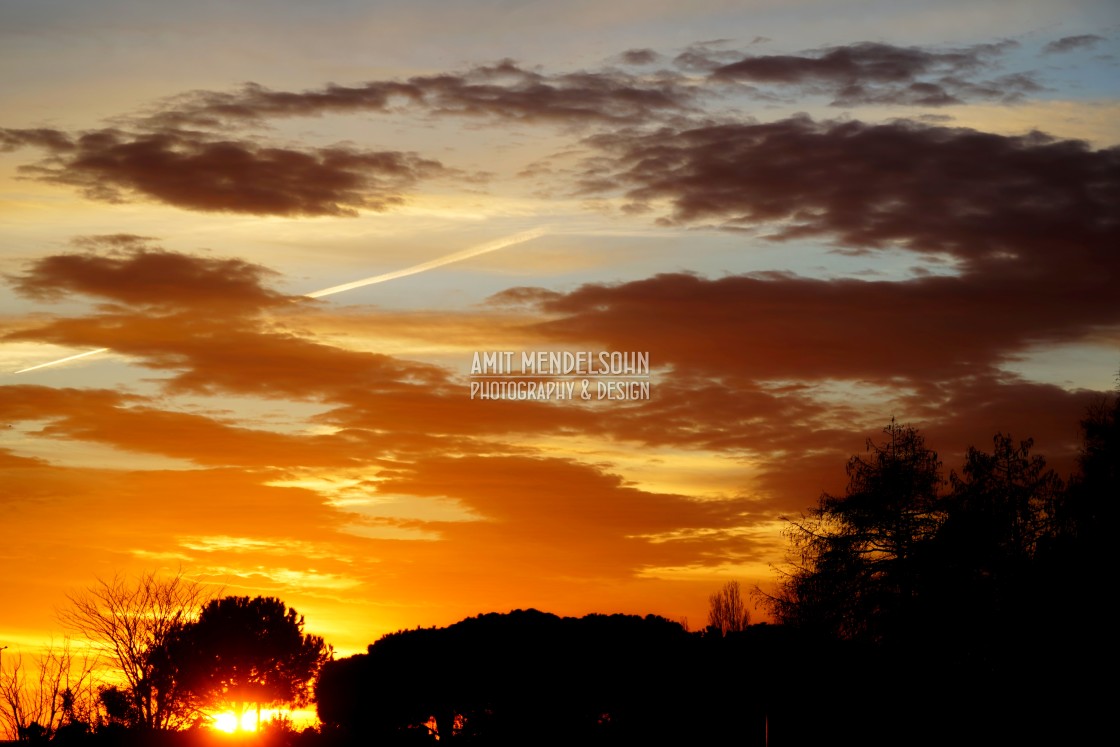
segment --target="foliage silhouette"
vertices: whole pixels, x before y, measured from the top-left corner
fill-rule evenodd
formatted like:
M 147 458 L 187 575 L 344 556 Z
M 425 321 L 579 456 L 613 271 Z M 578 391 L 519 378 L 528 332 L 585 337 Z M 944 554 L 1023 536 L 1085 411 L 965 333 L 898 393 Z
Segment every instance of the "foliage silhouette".
M 1072 482 L 1067 499 L 1057 507 L 1057 518 L 1063 538 L 1076 542 L 1086 551 L 1103 551 L 1097 556 L 1083 558 L 1095 568 L 1103 567 L 1100 562 L 1107 563 L 1112 529 L 1116 526 L 1117 498 L 1120 494 L 1120 385 L 1112 396 L 1099 399 L 1093 403 L 1080 423 L 1083 437 L 1078 461 L 1080 472 Z
M 226 703 L 236 711 L 239 726 L 247 704 L 256 705 L 258 726 L 261 706 L 281 704 L 306 705 L 311 695 L 311 682 L 332 653 L 322 638 L 303 633 L 304 618 L 277 598 L 227 596 L 207 603 L 200 612 L 197 620 L 182 626 L 168 642 L 166 660 L 173 677 L 200 703 Z
M 389 634 L 370 646 L 367 653 L 325 665 L 316 689 L 318 712 L 326 731 L 352 743 L 370 741 L 405 744 L 433 740 L 485 744 L 633 744 L 656 739 L 702 743 L 717 734 L 739 733 L 745 720 L 743 712 L 756 710 L 748 684 L 740 680 L 714 693 L 691 685 L 711 678 L 717 661 L 715 639 L 707 646 L 703 636 L 688 633 L 678 624 L 655 616 L 592 615 L 582 618 L 563 618 L 533 610 L 486 614 L 440 629 L 420 629 Z M 757 735 L 763 735 L 763 717 L 757 712 Z M 733 712 L 738 720 L 724 719 Z
M 821 495 L 817 506 L 788 526 L 796 566 L 786 574 L 777 593 L 764 598 L 777 620 L 841 638 L 880 640 L 905 627 L 912 616 L 922 544 L 936 533 L 941 515 L 937 492 L 942 483 L 938 454 L 925 446 L 924 439 L 915 428 L 892 422 L 884 429 L 887 439 L 882 444 L 867 440 L 867 456 L 853 456 L 846 465 L 849 482 L 845 496 Z
M 1103 593 L 1115 562 L 1106 540 L 1111 526 L 1105 512 L 1115 510 L 1120 443 L 1120 404 L 1110 400 L 1094 406 L 1082 424 L 1084 443 L 1079 474 L 1067 486 L 1040 456 L 1030 454 L 1034 442 L 996 433 L 991 452 L 969 447 L 960 474 L 950 474 L 948 491 L 941 495 L 940 463 L 915 429 L 890 424 L 886 444 L 869 444 L 870 458 L 855 457 L 848 463 L 849 485 L 845 497 L 822 496 L 815 508 L 789 526 L 795 566 L 786 572 L 775 595 L 762 595 L 777 619 L 798 635 L 799 656 L 791 660 L 807 683 L 838 674 L 837 690 L 811 700 L 825 731 L 802 728 L 794 742 L 813 743 L 847 733 L 851 739 L 926 744 L 969 742 L 1029 743 L 1086 741 L 1108 710 L 1105 695 L 1087 676 L 1110 637 Z

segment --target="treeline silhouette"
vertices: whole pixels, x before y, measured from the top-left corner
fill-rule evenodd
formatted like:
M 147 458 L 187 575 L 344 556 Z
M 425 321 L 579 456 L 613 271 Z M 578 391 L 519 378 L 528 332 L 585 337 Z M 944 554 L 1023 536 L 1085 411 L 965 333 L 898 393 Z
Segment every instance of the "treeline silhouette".
M 596 615 L 572 619 L 532 610 L 485 614 L 444 627 L 398 631 L 371 643 L 366 653 L 322 663 L 323 642 L 302 636 L 293 610 L 286 613 L 286 628 L 320 663 L 314 694 L 321 726 L 298 733 L 285 724 L 266 727 L 256 740 L 277 747 L 434 744 L 493 745 L 792 745 L 1077 744 L 1096 740 L 1112 712 L 1111 689 L 1102 683 L 1112 674 L 1111 593 L 1116 505 L 1120 495 L 1120 396 L 1096 402 L 1080 424 L 1082 441 L 1077 472 L 1064 481 L 1032 450 L 1032 442 L 997 433 L 989 450 L 969 447 L 961 471 L 948 473 L 917 429 L 892 422 L 847 464 L 849 483 L 843 495 L 822 495 L 815 506 L 788 522 L 790 555 L 773 589 L 754 593 L 776 622 L 750 625 L 735 582 L 712 595 L 712 625 L 694 633 L 660 616 Z M 72 721 L 53 731 L 54 741 L 82 744 L 196 745 L 220 739 L 196 719 L 190 731 L 163 730 L 119 717 L 95 724 Z M 254 677 L 235 678 L 224 653 L 204 671 L 218 673 L 206 680 L 232 700 L 258 702 L 271 698 L 236 695 L 228 683 L 261 685 Z M 146 678 L 146 693 L 173 693 L 182 683 Z M 173 648 L 164 645 L 137 650 L 145 667 Z M 135 599 L 121 587 L 103 583 L 99 599 Z M 46 741 L 50 730 L 22 730 L 24 741 Z M 251 599 L 225 600 L 239 610 L 253 607 Z M 247 671 L 258 664 L 248 660 L 233 670 Z M 282 614 L 279 600 L 266 600 Z
M 1112 708 L 1104 678 L 1111 674 L 1110 587 L 1114 562 L 1109 542 L 1120 492 L 1120 398 L 1094 404 L 1081 423 L 1082 446 L 1077 473 L 1064 482 L 1032 449 L 1033 442 L 996 433 L 990 451 L 969 447 L 961 471 L 944 475 L 941 461 L 916 429 L 893 422 L 847 465 L 849 484 L 844 496 L 822 495 L 816 506 L 789 523 L 790 558 L 773 593 L 755 592 L 777 621 L 734 631 L 712 627 L 692 634 L 662 618 L 594 615 L 574 620 L 531 611 L 479 616 L 445 628 L 399 632 L 382 638 L 361 655 L 326 664 L 316 693 L 324 737 L 340 744 L 453 742 L 467 744 L 693 744 L 794 745 L 845 744 L 1074 744 L 1095 739 Z
M 406 631 L 386 636 L 369 647 L 368 653 L 329 664 L 321 674 L 317 689 L 319 715 L 326 730 L 356 742 L 425 742 L 430 730 L 446 739 L 493 744 L 532 744 L 542 738 L 572 743 L 613 743 L 617 735 L 646 739 L 676 728 L 674 714 L 689 713 L 711 699 L 687 685 L 700 675 L 694 642 L 680 625 L 657 617 L 591 615 L 576 620 L 530 610 L 477 616 L 444 628 Z

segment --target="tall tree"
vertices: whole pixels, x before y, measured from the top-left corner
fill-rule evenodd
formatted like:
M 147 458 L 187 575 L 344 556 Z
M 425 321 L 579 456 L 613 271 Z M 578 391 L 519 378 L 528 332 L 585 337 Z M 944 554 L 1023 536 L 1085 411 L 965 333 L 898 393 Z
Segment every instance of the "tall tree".
M 1059 511 L 1062 531 L 1085 549 L 1103 553 L 1089 562 L 1102 560 L 1111 547 L 1111 533 L 1117 509 L 1116 496 L 1120 495 L 1120 384 L 1115 392 L 1094 402 L 1081 421 L 1082 443 L 1079 459 L 1080 473 L 1074 481 L 1069 498 Z
M 1011 436 L 1000 433 L 993 436 L 993 450 L 990 454 L 969 446 L 961 475 L 951 474 L 950 516 L 945 529 L 950 532 L 959 525 L 963 531 L 955 532 L 959 553 L 972 555 L 968 560 L 980 571 L 990 574 L 999 571 L 991 565 L 1022 565 L 1034 557 L 1040 543 L 1053 532 L 1053 516 L 1064 489 L 1062 481 L 1040 456 L 1031 456 L 1032 438 L 1015 444 Z
M 303 633 L 304 618 L 277 598 L 229 596 L 213 600 L 203 607 L 196 621 L 185 626 L 169 644 L 169 658 L 174 661 L 178 677 L 189 691 L 202 702 L 227 705 L 236 711 L 239 726 L 248 703 L 256 705 L 258 726 L 262 706 L 282 704 L 305 705 L 311 696 L 311 683 L 321 667 L 331 657 L 331 651 L 322 638 Z
M 721 589 L 709 597 L 709 606 L 708 627 L 717 631 L 722 635 L 726 636 L 729 632 L 739 632 L 745 630 L 749 624 L 750 616 L 743 598 L 739 581 L 728 581 Z
M 868 439 L 866 456 L 854 455 L 847 464 L 849 483 L 844 496 L 821 495 L 817 506 L 790 524 L 787 532 L 792 542 L 793 568 L 787 571 L 777 593 L 764 599 L 779 620 L 839 637 L 877 640 L 905 627 L 905 620 L 912 614 L 923 541 L 934 535 L 940 521 L 939 490 L 942 484 L 941 463 L 917 429 L 892 422 L 883 430 L 887 437 L 882 444 Z
M 132 725 L 155 729 L 173 728 L 184 724 L 191 714 L 183 693 L 160 666 L 159 654 L 173 633 L 192 618 L 198 608 L 210 595 L 206 588 L 185 578 L 181 572 L 171 577 L 159 577 L 156 572 L 147 572 L 131 582 L 117 575 L 110 580 L 98 579 L 97 583 L 83 592 L 69 596 L 70 606 L 58 614 L 63 624 L 90 640 L 103 655 L 114 663 L 127 685 L 126 691 L 135 706 L 130 711 L 137 720 Z
M 996 433 L 991 452 L 969 446 L 960 473 L 950 474 L 951 493 L 945 498 L 945 521 L 927 550 L 932 561 L 923 580 L 924 621 L 938 632 L 937 639 L 957 656 L 971 659 L 973 663 L 985 660 L 1005 669 L 1010 662 L 1028 661 L 1023 652 L 1030 646 L 1038 648 L 1048 623 L 1036 613 L 1039 589 L 1047 587 L 1040 555 L 1053 543 L 1056 510 L 1064 495 L 1063 482 L 1041 456 L 1031 454 L 1032 439 L 1015 442 L 1010 435 Z
M 1073 476 L 1068 489 L 1057 504 L 1054 515 L 1055 534 L 1050 545 L 1041 548 L 1040 556 L 1052 587 L 1065 589 L 1069 601 L 1065 606 L 1066 619 L 1093 632 L 1087 636 L 1084 630 L 1069 632 L 1083 644 L 1111 635 L 1112 620 L 1110 595 L 1100 590 L 1109 588 L 1115 577 L 1115 537 L 1113 530 L 1117 522 L 1118 500 L 1120 496 L 1120 385 L 1116 391 L 1093 402 L 1081 422 L 1082 444 L 1078 462 L 1079 472 Z

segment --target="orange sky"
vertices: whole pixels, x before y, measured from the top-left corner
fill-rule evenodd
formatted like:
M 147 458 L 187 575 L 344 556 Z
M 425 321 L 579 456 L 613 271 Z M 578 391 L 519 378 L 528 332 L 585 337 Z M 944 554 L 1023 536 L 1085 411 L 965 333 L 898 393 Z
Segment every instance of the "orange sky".
M 1089 1 L 1008 20 L 995 2 L 948 3 L 934 21 L 920 5 L 851 3 L 852 14 L 824 19 L 817 4 L 642 4 L 616 14 L 577 0 L 500 14 L 495 2 L 456 23 L 429 2 L 399 7 L 392 28 L 348 5 L 312 20 L 295 4 L 262 20 L 247 9 L 154 12 L 122 0 L 96 19 L 79 3 L 10 4 L 0 10 L 0 58 L 11 82 L 0 95 L 0 373 L 1 645 L 29 652 L 64 633 L 54 613 L 70 592 L 116 574 L 181 571 L 233 594 L 279 596 L 306 616 L 308 629 L 348 654 L 398 628 L 446 624 L 476 613 L 533 607 L 561 614 L 655 613 L 703 627 L 708 595 L 728 579 L 766 586 L 785 557 L 782 519 L 845 487 L 844 462 L 893 417 L 919 426 L 950 469 L 967 446 L 1009 431 L 1068 474 L 1085 405 L 1114 384 L 1120 335 L 1116 212 L 1120 191 L 1115 8 Z M 476 351 L 647 351 L 651 362 L 649 400 L 482 401 L 470 398 L 470 366 Z M 313 291 L 408 268 L 511 237 L 517 244 L 316 300 Z M 106 353 L 18 374 L 14 372 L 99 347 Z

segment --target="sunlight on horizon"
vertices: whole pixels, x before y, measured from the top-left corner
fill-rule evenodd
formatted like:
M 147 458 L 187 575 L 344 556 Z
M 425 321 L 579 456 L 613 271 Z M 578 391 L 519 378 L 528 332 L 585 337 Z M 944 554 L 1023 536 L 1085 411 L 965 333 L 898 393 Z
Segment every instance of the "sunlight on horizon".
M 237 715 L 233 711 L 228 711 L 218 714 L 213 717 L 213 728 L 219 731 L 232 734 L 239 731 L 244 732 L 255 732 L 257 727 L 255 711 L 251 710 L 244 713 L 241 718 L 239 726 Z M 262 716 L 262 725 L 265 723 Z
M 228 734 L 256 734 L 258 730 L 256 710 L 250 706 L 240 718 L 240 730 L 237 714 L 231 710 L 211 715 L 211 729 Z M 287 721 L 289 727 L 297 732 L 317 724 L 317 716 L 314 709 L 300 708 L 291 710 L 283 709 L 261 709 L 260 730 L 265 730 L 271 721 Z

